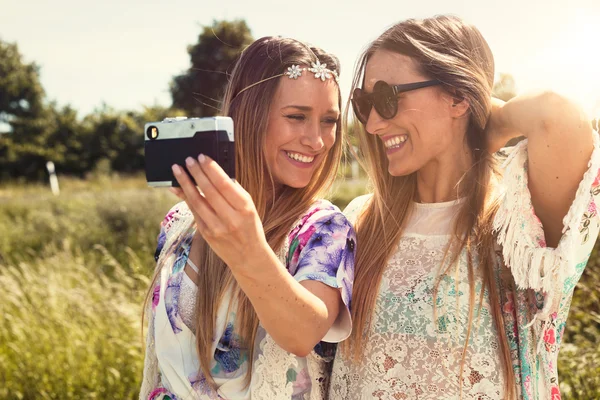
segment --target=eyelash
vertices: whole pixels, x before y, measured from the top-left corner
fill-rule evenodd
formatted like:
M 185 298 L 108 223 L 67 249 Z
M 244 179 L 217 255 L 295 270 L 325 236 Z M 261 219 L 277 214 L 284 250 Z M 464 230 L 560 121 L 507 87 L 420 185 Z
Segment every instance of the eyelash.
M 302 115 L 287 115 L 286 118 L 297 121 L 302 121 L 306 120 L 306 116 Z M 323 123 L 330 124 L 332 125 L 337 123 L 337 119 L 330 118 L 322 121 Z

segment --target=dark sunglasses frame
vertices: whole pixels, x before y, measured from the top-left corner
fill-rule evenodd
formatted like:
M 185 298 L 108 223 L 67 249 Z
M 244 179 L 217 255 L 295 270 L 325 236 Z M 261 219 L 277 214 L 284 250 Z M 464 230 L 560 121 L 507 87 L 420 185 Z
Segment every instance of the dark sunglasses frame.
M 387 119 L 393 118 L 397 115 L 398 109 L 398 104 L 397 97 L 399 94 L 423 88 L 442 84 L 442 82 L 437 80 L 429 80 L 427 81 L 395 85 L 390 85 L 384 81 L 377 81 L 374 86 L 373 93 L 364 93 L 362 88 L 355 89 L 351 100 L 354 112 L 356 116 L 361 123 L 366 125 L 370 113 L 373 107 L 382 118 Z M 361 111 L 361 107 L 368 108 L 364 110 Z

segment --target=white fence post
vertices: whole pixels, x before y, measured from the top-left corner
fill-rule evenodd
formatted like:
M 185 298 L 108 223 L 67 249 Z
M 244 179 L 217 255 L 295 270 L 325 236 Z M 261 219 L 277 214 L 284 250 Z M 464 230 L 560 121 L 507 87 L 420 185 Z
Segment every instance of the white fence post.
M 49 180 L 52 193 L 56 196 L 58 196 L 60 192 L 57 175 L 56 176 L 54 163 L 51 161 L 46 162 L 46 167 L 48 171 L 49 175 Z

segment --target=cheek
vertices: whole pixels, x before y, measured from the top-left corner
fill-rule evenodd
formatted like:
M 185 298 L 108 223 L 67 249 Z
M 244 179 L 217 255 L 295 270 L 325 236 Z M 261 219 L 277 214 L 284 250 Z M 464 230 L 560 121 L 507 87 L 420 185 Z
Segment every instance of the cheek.
M 265 146 L 266 152 L 268 157 L 272 158 L 276 156 L 280 146 L 285 143 L 287 136 L 289 136 L 289 127 L 279 121 L 271 121 L 268 128 L 267 132 L 265 136 Z
M 426 119 L 420 121 L 414 125 L 417 129 L 417 135 L 416 142 L 427 147 L 426 148 L 434 151 L 436 150 L 445 148 L 449 145 L 449 141 L 451 137 L 450 132 L 450 127 L 448 127 L 446 123 L 438 119 L 432 119 L 428 120 Z
M 328 150 L 332 148 L 335 143 L 336 137 L 336 129 L 334 128 L 324 133 L 322 139 L 324 144 L 327 149 Z

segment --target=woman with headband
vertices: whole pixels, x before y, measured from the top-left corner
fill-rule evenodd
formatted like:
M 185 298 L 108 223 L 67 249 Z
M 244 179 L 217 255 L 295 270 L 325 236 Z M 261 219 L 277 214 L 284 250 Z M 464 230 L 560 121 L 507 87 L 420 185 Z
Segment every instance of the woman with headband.
M 343 138 L 340 122 L 341 99 L 338 84 L 339 63 L 333 55 L 291 39 L 265 37 L 254 42 L 243 52 L 232 73 L 223 104 L 222 114 L 233 118 L 236 134 L 236 182 L 232 182 L 216 163 L 203 155 L 185 162 L 193 180 L 177 164 L 172 168 L 181 188 L 173 190 L 183 201 L 172 208 L 163 221 L 159 238 L 156 273 L 149 291 L 147 311 L 149 319 L 144 376 L 140 399 L 324 399 L 328 384 L 328 363 L 333 359 L 332 347 L 322 342 L 337 343 L 350 335 L 351 327 L 349 307 L 352 292 L 355 239 L 353 228 L 335 206 L 320 198 L 335 178 L 341 155 Z

